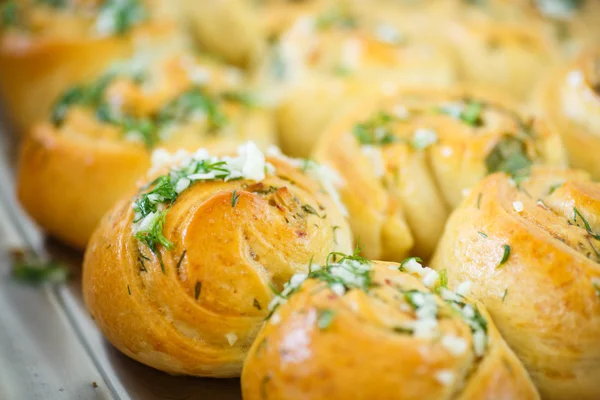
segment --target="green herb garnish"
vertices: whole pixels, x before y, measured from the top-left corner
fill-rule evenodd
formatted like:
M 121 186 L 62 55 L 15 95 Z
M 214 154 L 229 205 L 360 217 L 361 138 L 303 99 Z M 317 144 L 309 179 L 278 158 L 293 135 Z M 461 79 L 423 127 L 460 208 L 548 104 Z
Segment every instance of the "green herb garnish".
M 335 313 L 333 310 L 325 309 L 326 310 L 321 310 L 318 312 L 317 323 L 318 328 L 322 330 L 329 328 L 334 319 Z
M 248 92 L 236 91 L 227 91 L 220 96 L 225 100 L 238 103 L 246 107 L 251 108 L 256 107 L 260 104 L 256 97 L 252 94 Z
M 573 222 L 579 226 L 577 223 L 577 217 L 581 220 L 584 225 L 585 229 L 589 235 L 595 239 L 600 240 L 600 235 L 593 232 L 591 227 L 589 223 L 583 216 L 575 206 L 572 211 L 574 211 Z
M 57 261 L 51 260 L 44 260 L 31 254 L 26 254 L 18 253 L 13 256 L 12 275 L 13 279 L 22 282 L 34 285 L 39 285 L 45 283 L 62 283 L 66 281 L 69 275 L 67 267 Z
M 197 301 L 201 293 L 202 283 L 199 281 L 197 281 L 195 285 L 194 292 L 194 296 Z
M 398 138 L 391 132 L 391 126 L 396 119 L 392 115 L 385 112 L 379 112 L 367 121 L 355 125 L 353 129 L 353 134 L 361 145 L 378 145 L 380 146 L 397 142 Z
M 106 0 L 100 9 L 97 21 L 97 26 L 99 31 L 104 34 L 113 34 L 122 35 L 126 33 L 136 25 L 145 20 L 147 16 L 147 11 L 141 0 Z
M 262 308 L 260 304 L 256 298 L 253 301 L 253 306 L 260 311 L 261 309 L 262 311 Z
M 18 15 L 18 4 L 14 1 L 7 1 L 0 5 L 0 21 L 2 26 L 5 27 L 13 26 L 17 25 L 19 20 Z
M 52 109 L 51 116 L 52 121 L 55 125 L 59 126 L 63 123 L 69 108 L 75 105 L 85 106 L 95 108 L 100 107 L 106 89 L 116 76 L 113 74 L 106 74 L 87 85 L 80 85 L 74 86 L 67 90 L 58 100 Z
M 460 120 L 466 124 L 473 127 L 478 127 L 483 125 L 482 113 L 484 109 L 484 103 L 475 100 L 467 99 L 457 105 L 452 104 L 451 106 L 438 108 L 440 112 Z
M 38 3 L 46 5 L 53 8 L 63 8 L 67 6 L 67 0 L 37 0 Z
M 496 145 L 488 155 L 485 161 L 488 173 L 504 172 L 509 175 L 518 183 L 529 176 L 532 161 L 528 156 L 526 146 L 523 140 L 506 134 Z
M 483 233 L 485 232 L 479 231 L 478 230 L 478 234 L 484 238 L 488 238 L 487 234 Z
M 509 257 L 511 252 L 511 248 L 508 244 L 504 244 L 503 247 L 503 255 L 501 260 L 496 268 L 499 268 L 506 263 Z
M 238 201 L 241 194 L 238 194 L 236 189 L 232 193 L 232 208 L 236 207 Z
M 187 120 L 196 115 L 205 115 L 208 121 L 210 132 L 214 132 L 220 129 L 227 123 L 227 119 L 221 108 L 220 102 L 206 95 L 199 87 L 195 87 L 178 96 L 163 108 L 157 115 L 157 122 L 160 126 L 175 122 Z
M 301 279 L 296 280 L 295 276 L 288 282 L 284 286 L 281 292 L 271 285 L 271 289 L 276 295 L 269 305 L 270 314 L 267 318 L 271 316 L 280 304 L 285 303 L 290 296 L 299 291 L 303 282 L 308 279 L 312 279 L 325 283 L 325 285 L 336 293 L 340 295 L 352 289 L 356 289 L 367 291 L 372 285 L 371 276 L 372 270 L 369 261 L 359 255 L 360 249 L 357 248 L 352 255 L 336 252 L 331 252 L 326 259 L 326 264 L 316 269 L 309 265 L 309 273 Z

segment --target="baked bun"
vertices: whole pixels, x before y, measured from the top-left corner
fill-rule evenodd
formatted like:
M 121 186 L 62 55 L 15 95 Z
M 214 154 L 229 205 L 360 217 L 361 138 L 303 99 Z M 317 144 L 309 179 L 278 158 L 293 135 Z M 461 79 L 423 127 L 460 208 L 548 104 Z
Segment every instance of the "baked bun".
M 15 1 L 4 1 L 0 7 L 2 18 L 0 22 L 0 96 L 9 118 L 19 132 L 25 133 L 34 122 L 44 120 L 55 98 L 69 86 L 94 77 L 116 59 L 131 54 L 134 49 L 151 46 L 153 50 L 168 43 L 171 48 L 179 45 L 183 40 L 169 21 L 160 21 L 153 16 L 151 7 L 141 0 L 129 0 L 44 2 L 31 0 Z
M 477 85 L 483 85 L 501 91 L 517 100 L 528 100 L 536 83 L 545 70 L 559 62 L 560 58 L 560 51 L 555 40 L 547 35 L 542 22 L 537 18 L 522 13 L 515 7 L 494 7 L 495 3 L 504 3 L 500 1 L 492 1 L 490 5 L 486 2 L 481 8 L 475 5 L 462 7 L 461 12 L 446 25 L 444 35 L 454 49 L 459 60 L 461 75 L 465 82 Z
M 294 156 L 305 157 L 310 155 L 313 146 L 324 129 L 345 106 L 372 93 L 392 94 L 407 86 L 436 87 L 449 87 L 457 78 L 451 55 L 436 45 L 420 40 L 416 42 L 410 33 L 383 19 L 360 10 L 344 7 L 338 4 L 320 8 L 318 12 L 301 16 L 291 28 L 283 33 L 260 69 L 257 78 L 257 84 L 268 100 L 279 104 L 277 115 L 281 146 L 284 152 Z
M 582 54 L 575 62 L 551 76 L 540 89 L 537 104 L 540 112 L 547 120 L 552 128 L 561 134 L 568 153 L 570 166 L 587 170 L 596 179 L 600 179 L 600 164 L 598 156 L 600 152 L 600 47 Z
M 424 268 L 414 259 L 406 260 L 398 272 L 398 264 L 371 262 L 352 256 L 329 258 L 327 265 L 313 268 L 309 274 L 296 274 L 273 304 L 272 315 L 260 332 L 249 353 L 242 374 L 242 393 L 245 400 L 349 399 L 539 399 L 536 390 L 521 363 L 506 344 L 482 305 L 463 297 L 468 283 L 462 284 L 461 295 L 444 288 L 444 278 L 428 268 Z
M 101 217 L 117 200 L 134 187 L 136 180 L 149 169 L 152 149 L 158 147 L 173 151 L 180 148 L 194 150 L 203 147 L 219 151 L 231 151 L 244 141 L 252 139 L 263 149 L 273 143 L 275 134 L 270 112 L 253 103 L 252 98 L 244 87 L 243 78 L 239 71 L 184 52 L 151 54 L 143 52 L 124 62 L 114 64 L 106 72 L 96 79 L 69 89 L 55 103 L 48 121 L 36 125 L 22 144 L 18 176 L 18 196 L 25 209 L 46 231 L 72 246 L 83 248 Z
M 185 11 L 183 17 L 189 20 L 192 30 L 200 44 L 209 50 L 218 54 L 228 61 L 240 65 L 251 66 L 258 61 L 270 41 L 291 24 L 297 16 L 331 0 L 308 0 L 298 1 L 276 0 L 257 1 L 249 0 L 229 0 L 225 1 L 203 0 L 178 0 Z
M 256 145 L 249 143 L 241 148 L 237 157 L 215 157 L 202 150 L 182 158 L 180 162 L 142 188 L 134 199 L 127 198 L 116 205 L 102 220 L 86 251 L 83 269 L 83 291 L 87 307 L 108 340 L 126 355 L 140 362 L 168 373 L 213 377 L 238 377 L 244 358 L 267 314 L 272 295 L 270 285 L 279 288 L 295 273 L 307 272 L 312 259 L 322 263 L 330 251 L 348 251 L 351 246 L 348 226 L 334 199 L 322 191 L 330 186 L 326 179 L 314 180 L 310 176 L 325 177 L 323 167 L 278 157 L 265 158 Z
M 420 91 L 403 92 L 398 96 L 367 99 L 350 110 L 326 131 L 316 147 L 314 155 L 315 159 L 339 171 L 346 183 L 341 190 L 341 196 L 349 211 L 353 232 L 364 247 L 364 255 L 373 259 L 401 260 L 410 252 L 426 258 L 431 255 L 441 234 L 448 214 L 460 201 L 464 193 L 488 173 L 503 170 L 519 175 L 527 171 L 532 163 L 564 164 L 564 156 L 558 135 L 546 129 L 542 121 L 528 119 L 502 100 L 470 90 L 444 91 Z
M 473 281 L 473 295 L 486 306 L 505 339 L 529 371 L 544 399 L 600 399 L 600 340 L 600 235 L 600 185 L 591 181 L 585 172 L 536 167 L 529 178 L 517 184 L 504 174 L 493 174 L 477 185 L 450 218 L 432 263 L 437 270 L 446 269 L 450 282 Z

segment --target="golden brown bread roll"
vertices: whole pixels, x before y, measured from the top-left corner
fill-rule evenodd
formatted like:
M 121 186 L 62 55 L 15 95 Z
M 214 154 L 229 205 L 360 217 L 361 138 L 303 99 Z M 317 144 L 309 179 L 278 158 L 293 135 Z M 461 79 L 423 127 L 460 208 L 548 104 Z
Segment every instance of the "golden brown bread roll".
M 553 74 L 542 86 L 538 94 L 537 106 L 542 115 L 549 123 L 551 127 L 562 135 L 563 141 L 568 152 L 569 163 L 574 167 L 586 170 L 596 179 L 600 179 L 600 164 L 599 160 L 600 148 L 600 51 L 596 48 L 581 55 L 576 61 Z
M 251 348 L 242 373 L 242 393 L 245 400 L 349 399 L 539 399 L 537 392 L 521 363 L 503 340 L 483 306 L 464 297 L 468 283 L 463 284 L 459 295 L 444 288 L 445 279 L 430 269 L 424 268 L 413 258 L 405 261 L 399 273 L 397 264 L 367 261 L 358 257 L 333 255 L 325 266 L 314 266 L 311 274 L 296 274 L 272 304 L 272 314 Z
M 316 163 L 304 164 L 278 157 L 265 158 L 254 144 L 249 143 L 240 149 L 237 157 L 217 158 L 202 150 L 181 159 L 179 163 L 142 188 L 136 197 L 124 199 L 107 214 L 95 233 L 85 254 L 83 277 L 83 292 L 88 309 L 109 341 L 125 354 L 147 365 L 172 374 L 220 377 L 239 376 L 243 360 L 268 311 L 267 307 L 272 297 L 270 285 L 280 288 L 294 273 L 307 272 L 311 259 L 322 263 L 330 251 L 348 251 L 351 246 L 347 222 L 331 197 L 323 192 L 327 182 L 310 179 L 324 172 Z
M 104 74 L 92 81 L 69 89 L 54 105 L 50 120 L 35 126 L 22 145 L 18 173 L 18 196 L 25 209 L 44 229 L 72 246 L 83 248 L 101 217 L 117 200 L 134 187 L 135 181 L 149 168 L 151 151 L 155 146 L 174 151 L 180 148 L 192 150 L 202 147 L 225 151 L 235 149 L 239 143 L 252 138 L 263 148 L 273 143 L 275 134 L 270 112 L 255 105 L 244 88 L 243 79 L 239 71 L 184 52 L 162 54 L 158 51 L 151 54 L 143 52 L 123 63 L 116 63 Z
M 336 169 L 343 177 L 347 184 L 340 190 L 343 201 L 348 208 L 353 232 L 364 247 L 365 256 L 376 259 L 401 260 L 411 251 L 422 257 L 429 257 L 435 248 L 450 210 L 458 204 L 464 193 L 488 173 L 500 170 L 509 171 L 518 176 L 527 171 L 532 163 L 564 164 L 564 156 L 558 135 L 547 130 L 541 120 L 530 120 L 516 112 L 514 108 L 488 95 L 483 97 L 472 91 L 409 91 L 397 96 L 367 99 L 348 112 L 327 130 L 316 147 L 314 155 L 315 159 Z
M 154 50 L 161 43 L 173 47 L 183 40 L 168 21 L 158 21 L 149 4 L 140 0 L 76 1 L 63 1 L 45 2 L 30 0 L 7 0 L 0 5 L 0 97 L 10 119 L 18 130 L 24 133 L 34 122 L 43 120 L 56 97 L 70 85 L 96 76 L 113 60 L 130 54 L 135 48 L 146 47 L 151 43 Z
M 394 94 L 399 88 L 408 86 L 447 87 L 457 80 L 453 61 L 449 52 L 425 41 L 415 41 L 410 33 L 378 16 L 366 11 L 336 4 L 323 7 L 310 14 L 301 15 L 289 30 L 284 32 L 259 70 L 257 77 L 257 85 L 268 100 L 279 104 L 277 116 L 281 147 L 285 153 L 295 156 L 305 157 L 310 155 L 312 148 L 323 130 L 345 106 L 372 93 Z
M 290 25 L 297 16 L 321 5 L 328 3 L 332 0 L 310 0 L 298 1 L 276 0 L 255 1 L 251 0 L 229 0 L 225 1 L 203 0 L 178 0 L 181 4 L 181 10 L 185 12 L 181 17 L 188 20 L 192 30 L 200 44 L 212 52 L 218 54 L 228 61 L 238 65 L 253 66 L 260 58 L 264 52 L 269 41 Z
M 533 170 L 530 178 L 516 185 L 505 174 L 493 174 L 475 187 L 449 220 L 432 263 L 437 270 L 446 269 L 451 283 L 465 279 L 473 281 L 473 295 L 486 306 L 506 341 L 525 364 L 544 399 L 600 399 L 600 340 L 600 235 L 600 185 L 591 181 L 585 172 L 541 167 Z
M 555 40 L 547 35 L 541 21 L 537 18 L 525 15 L 512 7 L 508 10 L 503 7 L 493 7 L 493 0 L 490 5 L 484 1 L 482 7 L 475 5 L 463 7 L 444 29 L 444 35 L 454 49 L 460 61 L 461 74 L 464 81 L 472 84 L 488 86 L 509 95 L 518 100 L 524 100 L 530 98 L 533 88 L 543 71 L 556 64 L 561 56 Z

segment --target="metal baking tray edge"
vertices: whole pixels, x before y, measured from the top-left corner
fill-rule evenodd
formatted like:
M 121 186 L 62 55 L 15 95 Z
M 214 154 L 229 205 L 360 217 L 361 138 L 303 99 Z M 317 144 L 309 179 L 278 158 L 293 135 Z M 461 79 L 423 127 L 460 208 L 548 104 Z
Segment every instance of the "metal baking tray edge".
M 0 119 L 0 400 L 12 400 L 131 399 L 210 399 L 237 400 L 241 399 L 239 379 L 206 379 L 171 376 L 138 363 L 122 355 L 104 339 L 85 309 L 81 292 L 81 254 L 44 237 L 19 207 L 14 194 L 15 136 L 9 135 L 5 124 Z M 10 276 L 11 263 L 9 255 L 12 248 L 27 248 L 43 257 L 48 256 L 63 262 L 70 267 L 72 277 L 67 284 L 55 286 L 29 287 L 12 280 Z

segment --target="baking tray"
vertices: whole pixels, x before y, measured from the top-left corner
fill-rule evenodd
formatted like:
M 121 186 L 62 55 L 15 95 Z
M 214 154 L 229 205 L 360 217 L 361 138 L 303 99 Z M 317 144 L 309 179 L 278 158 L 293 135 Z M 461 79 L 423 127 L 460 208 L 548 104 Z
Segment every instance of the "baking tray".
M 14 171 L 16 148 L 16 139 L 0 116 L 0 400 L 19 400 L 48 399 L 55 400 L 86 399 L 212 399 L 235 400 L 241 399 L 239 379 L 206 379 L 171 376 L 138 363 L 121 354 L 105 340 L 85 309 L 81 289 L 81 268 L 82 254 L 45 237 L 24 214 L 15 199 Z M 16 282 L 10 278 L 10 251 L 15 248 L 28 249 L 42 257 L 51 257 L 68 265 L 72 278 L 65 284 L 54 286 L 31 287 Z

